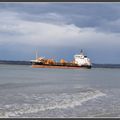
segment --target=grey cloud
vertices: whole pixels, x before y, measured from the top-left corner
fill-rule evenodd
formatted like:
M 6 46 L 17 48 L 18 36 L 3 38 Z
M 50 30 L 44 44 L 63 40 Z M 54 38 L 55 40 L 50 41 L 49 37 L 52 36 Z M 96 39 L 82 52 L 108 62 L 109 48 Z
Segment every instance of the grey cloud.
M 120 29 L 119 24 L 116 24 L 116 26 L 114 29 L 114 25 L 109 24 L 107 23 L 111 23 L 120 19 L 120 13 L 119 15 L 120 8 L 120 4 L 116 3 L 92 3 L 94 4 L 88 3 L 57 3 L 39 4 L 41 3 L 35 4 L 30 4 L 24 3 L 26 4 L 12 3 L 14 4 L 8 3 L 3 3 L 1 4 L 0 5 L 0 9 L 3 10 L 14 11 L 19 13 L 19 17 L 24 20 L 38 22 L 44 22 L 56 24 L 74 24 L 79 27 L 86 27 L 97 28 L 95 29 L 99 31 L 110 32 L 120 32 Z
M 0 13 L 1 17 L 0 22 L 0 48 L 1 58 L 7 57 L 15 59 L 25 59 L 30 58 L 31 60 L 33 56 L 32 51 L 37 48 L 39 49 L 41 55 L 49 55 L 48 57 L 60 54 L 59 55 L 59 58 L 63 57 L 67 59 L 71 58 L 76 53 L 82 48 L 89 52 L 88 56 L 92 57 L 93 62 L 113 62 L 119 63 L 120 59 L 118 55 L 120 51 L 119 47 L 120 41 L 119 43 L 120 33 L 119 35 L 120 29 L 120 13 L 119 15 L 120 8 L 120 4 L 116 3 L 117 4 L 103 3 L 92 3 L 94 4 L 88 3 L 56 3 L 40 4 L 36 4 L 30 3 L 32 4 L 22 3 L 23 4 L 15 3 L 0 3 Z M 2 29 L 2 25 L 10 25 L 9 29 Z M 6 43 L 10 43 L 6 47 Z M 20 24 L 23 27 L 19 27 Z M 17 54 L 21 52 L 21 55 Z M 6 54 L 1 54 L 4 52 Z

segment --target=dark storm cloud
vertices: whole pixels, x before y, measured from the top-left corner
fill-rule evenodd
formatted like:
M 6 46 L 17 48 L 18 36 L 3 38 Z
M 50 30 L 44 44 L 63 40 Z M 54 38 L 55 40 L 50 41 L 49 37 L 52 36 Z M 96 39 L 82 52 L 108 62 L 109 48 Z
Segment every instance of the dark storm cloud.
M 0 9 L 2 10 L 6 10 L 13 11 L 20 13 L 19 16 L 21 19 L 39 22 L 40 21 L 55 23 L 59 24 L 60 23 L 74 24 L 79 27 L 89 27 L 96 28 L 97 30 L 109 32 L 120 32 L 119 22 L 120 16 L 119 12 L 120 8 L 119 3 L 92 3 L 94 4 L 88 3 L 36 3 L 30 4 L 24 3 L 18 4 L 20 3 L 12 3 L 14 4 L 8 3 L 3 3 L 0 5 Z

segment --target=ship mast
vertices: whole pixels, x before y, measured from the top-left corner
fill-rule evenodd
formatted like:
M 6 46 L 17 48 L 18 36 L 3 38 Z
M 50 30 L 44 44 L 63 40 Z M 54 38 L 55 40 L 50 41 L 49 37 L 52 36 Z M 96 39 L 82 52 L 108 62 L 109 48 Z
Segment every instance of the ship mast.
M 38 57 L 38 51 L 36 49 L 36 60 Z
M 84 55 L 83 54 L 83 51 L 82 48 L 80 54 Z

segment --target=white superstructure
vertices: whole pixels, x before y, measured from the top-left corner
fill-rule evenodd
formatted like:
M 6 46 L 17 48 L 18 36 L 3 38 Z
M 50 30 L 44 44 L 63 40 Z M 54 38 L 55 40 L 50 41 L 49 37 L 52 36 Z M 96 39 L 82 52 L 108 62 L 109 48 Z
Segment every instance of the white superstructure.
M 86 58 L 88 57 L 84 55 L 82 49 L 80 54 L 78 54 L 74 55 L 74 57 L 75 63 L 79 65 L 80 66 L 85 66 L 83 65 L 87 66 L 85 65 L 90 66 L 91 66 L 91 63 L 89 58 Z

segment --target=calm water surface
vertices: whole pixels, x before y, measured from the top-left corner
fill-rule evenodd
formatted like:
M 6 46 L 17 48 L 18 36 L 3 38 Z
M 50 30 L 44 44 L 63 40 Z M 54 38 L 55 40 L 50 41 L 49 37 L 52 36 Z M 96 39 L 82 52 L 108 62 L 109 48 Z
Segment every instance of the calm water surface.
M 120 117 L 120 69 L 97 68 L 87 69 L 79 69 L 73 70 L 69 69 L 50 69 L 32 68 L 28 65 L 0 65 L 0 117 L 57 117 L 112 117 Z

